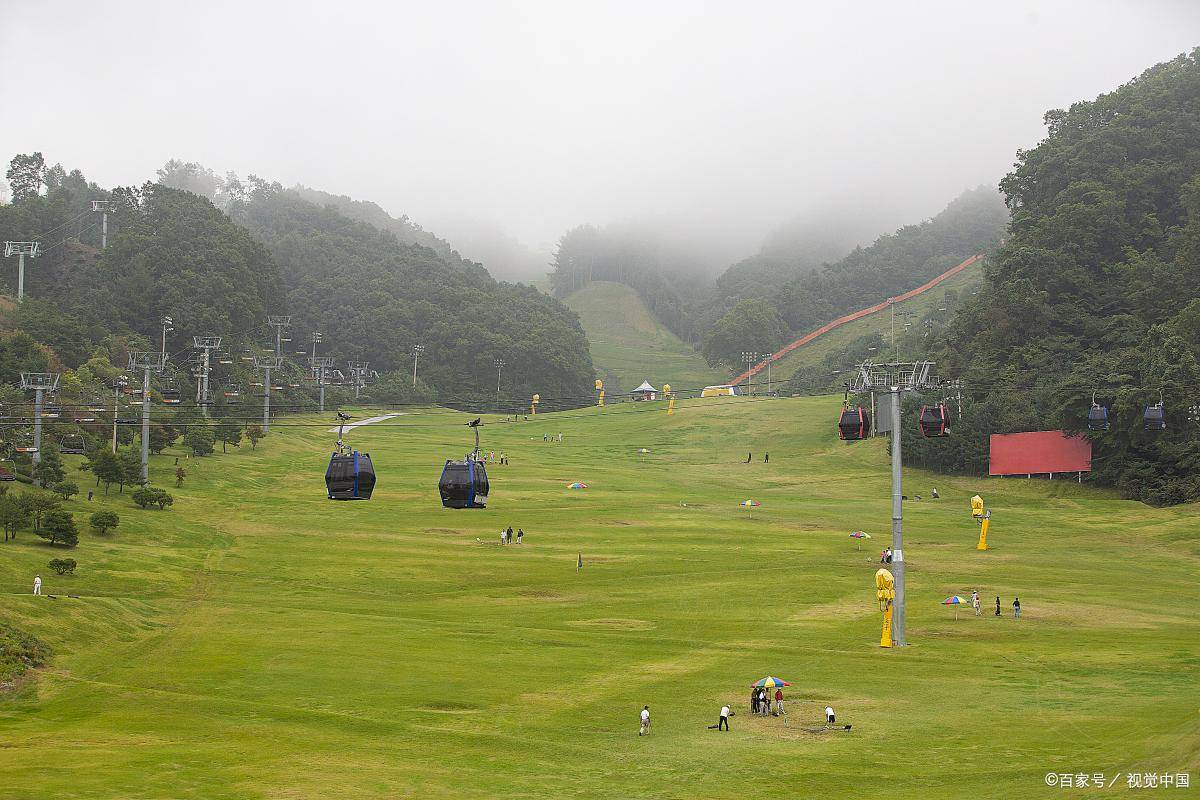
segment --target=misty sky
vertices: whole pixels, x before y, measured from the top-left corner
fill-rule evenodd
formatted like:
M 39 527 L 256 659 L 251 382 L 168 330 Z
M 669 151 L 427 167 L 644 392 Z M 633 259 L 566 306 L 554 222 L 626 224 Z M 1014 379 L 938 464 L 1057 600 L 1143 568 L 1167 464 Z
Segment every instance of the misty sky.
M 397 2 L 58 2 L 54 0 L 0 0 L 0 158 L 36 150 L 106 186 L 140 183 L 171 157 L 371 200 L 426 225 L 457 217 L 483 219 L 534 246 L 552 242 L 573 224 L 645 217 L 687 224 L 718 248 L 749 253 L 778 223 L 829 203 L 864 208 L 886 227 L 932 215 L 964 188 L 997 181 L 1011 165 L 1015 151 L 1042 138 L 1042 112 L 1112 89 L 1153 64 L 1200 45 L 1200 3 L 1192 0 L 897 2 Z

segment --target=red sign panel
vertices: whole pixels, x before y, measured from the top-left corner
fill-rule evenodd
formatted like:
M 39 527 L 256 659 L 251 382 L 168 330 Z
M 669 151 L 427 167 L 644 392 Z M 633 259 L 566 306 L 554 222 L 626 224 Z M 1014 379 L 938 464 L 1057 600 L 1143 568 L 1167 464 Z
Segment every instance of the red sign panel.
M 1061 431 L 1040 431 L 1011 434 L 993 434 L 990 438 L 990 465 L 989 474 L 993 476 L 1071 472 L 1090 472 L 1092 453 L 1091 442 L 1084 438 L 1068 436 Z

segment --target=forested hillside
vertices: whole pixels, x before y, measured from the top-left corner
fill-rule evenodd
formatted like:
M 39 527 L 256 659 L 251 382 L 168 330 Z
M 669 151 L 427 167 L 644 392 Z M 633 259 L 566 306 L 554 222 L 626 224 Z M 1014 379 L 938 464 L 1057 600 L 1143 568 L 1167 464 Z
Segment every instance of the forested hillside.
M 441 396 L 495 403 L 497 395 L 495 358 L 506 362 L 500 395 L 507 399 L 528 397 L 537 392 L 549 401 L 568 403 L 590 396 L 594 376 L 586 339 L 573 311 L 529 286 L 496 283 L 482 266 L 451 254 L 443 257 L 428 247 L 400 242 L 393 233 L 347 217 L 331 205 L 317 206 L 299 192 L 261 182 L 229 208 L 234 219 L 268 247 L 280 268 L 294 325 L 300 330 L 322 330 L 328 350 L 343 357 L 367 360 L 380 372 L 411 370 L 413 345 L 423 345 L 420 374 Z
M 977 472 L 987 468 L 987 433 L 1059 428 L 1081 431 L 1093 399 L 1112 410 L 1112 430 L 1085 434 L 1094 441 L 1093 480 L 1120 488 L 1127 496 L 1165 504 L 1200 498 L 1200 438 L 1197 427 L 1200 360 L 1200 65 L 1200 50 L 1153 68 L 1113 92 L 1045 115 L 1049 135 L 1037 147 L 1020 153 L 1016 169 L 1001 182 L 1013 218 L 1005 244 L 989 263 L 984 290 L 962 308 L 935 353 L 942 373 L 962 377 L 968 389 L 963 415 L 946 441 L 916 441 L 911 455 L 945 469 Z M 1166 415 L 1166 431 L 1143 431 L 1143 407 L 1162 401 Z
M 741 350 L 753 349 L 760 353 L 772 352 L 789 341 L 846 312 L 865 307 L 914 288 L 988 246 L 1000 235 L 1007 217 L 1003 204 L 994 190 L 982 187 L 963 193 L 934 218 L 880 237 L 868 247 L 857 247 L 845 257 L 817 272 L 800 263 L 783 269 L 790 277 L 781 284 L 765 283 L 762 291 L 755 293 L 742 277 L 754 262 L 763 265 L 771 263 L 767 255 L 736 266 L 718 281 L 718 292 L 711 305 L 717 308 L 733 305 L 709 327 L 704 339 L 704 354 L 711 364 L 736 367 Z

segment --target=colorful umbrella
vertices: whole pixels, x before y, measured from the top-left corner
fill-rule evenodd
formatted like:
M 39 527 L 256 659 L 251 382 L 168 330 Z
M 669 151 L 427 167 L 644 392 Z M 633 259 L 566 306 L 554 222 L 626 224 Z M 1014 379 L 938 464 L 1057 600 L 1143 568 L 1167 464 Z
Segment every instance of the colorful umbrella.
M 645 461 L 645 456 L 651 452 L 646 448 L 639 448 L 637 451 L 641 457 L 641 461 Z
M 748 499 L 741 502 L 740 505 L 747 508 L 750 517 L 752 518 L 752 508 L 760 505 L 759 502 L 752 499 Z
M 753 688 L 765 688 L 769 689 L 779 687 L 786 687 L 792 685 L 788 682 L 776 677 L 772 677 L 768 676 L 755 682 L 750 686 Z
M 584 489 L 589 488 L 587 484 L 579 482 L 576 482 L 569 484 L 567 488 L 574 489 Z
M 848 537 L 856 539 L 856 549 L 861 549 L 861 539 L 872 539 L 871 535 L 860 530 L 850 532 Z
M 957 595 L 953 595 L 942 601 L 942 605 L 951 605 L 955 606 L 955 619 L 958 620 L 958 610 L 957 606 L 968 603 L 969 602 Z

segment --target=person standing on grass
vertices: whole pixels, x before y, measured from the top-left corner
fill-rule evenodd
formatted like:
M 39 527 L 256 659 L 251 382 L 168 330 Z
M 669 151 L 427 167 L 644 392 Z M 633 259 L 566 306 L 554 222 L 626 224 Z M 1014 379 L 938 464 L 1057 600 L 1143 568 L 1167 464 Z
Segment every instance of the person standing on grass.
M 784 713 L 783 710 L 783 694 L 781 688 L 777 688 L 775 695 L 775 713 L 777 716 Z
M 518 528 L 516 542 L 519 545 L 523 543 L 523 529 Z
M 730 710 L 728 705 L 723 705 L 721 708 L 718 726 L 718 730 L 722 730 L 729 731 L 729 724 L 728 720 L 730 715 Z
M 641 712 L 640 717 L 641 724 L 639 731 L 639 736 L 646 735 L 649 733 L 651 724 L 650 717 L 650 713 L 647 704 Z
M 835 723 L 835 717 L 834 710 L 831 706 L 827 706 L 825 709 L 826 722 L 828 726 L 833 726 Z
M 42 580 L 39 574 L 35 574 L 35 578 L 33 584 L 33 593 L 35 596 L 39 596 L 43 593 L 41 592 L 42 584 Z
M 1000 597 L 997 595 L 995 603 L 995 616 L 1000 617 L 1001 615 L 1001 606 Z
M 506 539 L 510 544 L 513 540 L 513 531 L 511 527 L 512 526 L 508 526 L 506 533 Z
M 769 714 L 770 710 L 770 702 L 766 695 L 765 690 L 760 689 L 759 696 L 760 713 L 765 716 Z
M 1013 602 L 1013 614 L 1014 618 L 1020 618 L 1021 614 L 1021 607 L 1019 597 L 1016 597 Z
M 756 688 L 752 688 L 751 697 L 751 708 L 752 714 L 757 714 L 759 710 L 758 696 L 759 690 Z
M 981 605 L 978 590 L 972 590 L 972 606 L 976 616 L 981 616 Z

